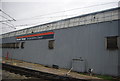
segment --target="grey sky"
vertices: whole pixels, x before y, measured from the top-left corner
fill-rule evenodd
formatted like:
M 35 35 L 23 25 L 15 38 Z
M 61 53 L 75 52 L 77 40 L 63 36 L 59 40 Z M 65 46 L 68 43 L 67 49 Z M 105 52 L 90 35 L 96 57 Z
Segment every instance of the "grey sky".
M 79 0 L 5 0 L 1 0 L 2 2 L 2 10 L 17 20 L 18 21 L 13 21 L 9 23 L 12 23 L 17 28 L 16 30 L 20 29 L 27 27 L 31 27 L 31 26 L 40 24 L 57 20 L 62 19 L 69 17 L 70 17 L 87 13 L 97 11 L 103 10 L 108 8 L 112 8 L 117 6 L 117 2 L 120 0 L 104 0 L 104 2 L 102 2 L 98 0 L 83 0 L 85 1 Z M 3 33 L 13 31 L 16 29 L 14 29 L 3 24 L 2 26 L 3 32 Z M 88 7 L 86 6 L 90 6 L 92 5 L 96 5 L 98 6 Z M 60 12 L 58 11 L 63 11 L 65 12 L 55 13 L 53 12 Z M 110 4 L 100 5 L 101 4 L 105 4 L 103 3 L 108 3 Z M 8 17 L 3 14 L 4 17 L 10 18 Z M 50 13 L 54 13 L 55 14 L 50 14 Z M 25 26 L 26 24 L 29 26 Z M 69 9 L 75 9 L 73 10 L 72 10 Z M 68 10 L 69 10 L 71 11 L 65 11 Z M 77 9 L 80 8 L 82 9 Z M 45 16 L 40 16 L 43 15 Z M 22 24 L 23 26 L 21 26 Z M 3 19 L 4 21 L 4 18 Z

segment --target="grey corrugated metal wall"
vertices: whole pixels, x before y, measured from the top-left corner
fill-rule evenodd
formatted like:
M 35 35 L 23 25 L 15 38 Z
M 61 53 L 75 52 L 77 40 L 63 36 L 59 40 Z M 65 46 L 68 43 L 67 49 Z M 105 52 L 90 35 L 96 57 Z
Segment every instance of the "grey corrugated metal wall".
M 120 77 L 120 48 L 118 51 L 118 71 Z M 119 41 L 119 48 L 120 46 L 120 19 L 118 22 L 118 29 Z M 119 15 L 119 17 L 120 17 L 120 16 Z
M 112 51 L 107 50 L 105 46 L 105 38 L 108 36 L 118 36 L 118 21 L 109 21 L 111 22 L 106 22 L 93 24 L 80 26 L 76 27 L 62 29 L 54 30 L 55 34 L 55 38 L 54 36 L 55 42 L 55 48 L 52 50 L 48 49 L 48 39 L 39 40 L 35 40 L 25 41 L 25 47 L 24 49 L 18 48 L 20 49 L 3 49 L 3 56 L 5 56 L 7 52 L 9 52 L 11 57 L 15 59 L 24 60 L 30 62 L 42 64 L 51 66 L 54 64 L 55 64 L 62 68 L 71 68 L 71 63 L 73 58 L 74 59 L 81 57 L 85 60 L 86 65 L 85 69 L 88 70 L 88 68 L 92 68 L 94 69 L 93 72 L 96 73 L 101 74 L 116 75 L 117 77 L 118 73 L 118 50 Z M 8 42 L 14 42 L 16 41 L 15 37 L 11 37 L 13 38 L 9 38 L 3 39 L 3 43 Z M 75 68 L 78 72 L 80 68 L 76 68 L 78 64 L 74 64 L 73 70 Z

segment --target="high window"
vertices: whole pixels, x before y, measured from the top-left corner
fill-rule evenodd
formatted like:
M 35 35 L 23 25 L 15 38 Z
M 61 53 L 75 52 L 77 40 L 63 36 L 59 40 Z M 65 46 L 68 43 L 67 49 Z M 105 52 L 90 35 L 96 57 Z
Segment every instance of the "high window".
M 54 44 L 55 40 L 49 40 L 48 45 L 49 50 L 50 49 L 54 49 Z
M 24 46 L 24 42 L 21 42 L 21 47 L 23 50 Z
M 107 37 L 107 41 L 106 46 L 108 50 L 114 50 L 118 49 L 118 39 L 117 41 L 118 37 L 116 36 L 110 36 L 112 37 Z

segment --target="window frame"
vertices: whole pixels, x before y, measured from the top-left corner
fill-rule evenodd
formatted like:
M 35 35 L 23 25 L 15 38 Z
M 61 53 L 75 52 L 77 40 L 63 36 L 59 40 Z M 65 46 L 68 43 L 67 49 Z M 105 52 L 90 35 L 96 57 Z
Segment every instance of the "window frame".
M 107 38 L 106 36 L 105 46 L 107 50 L 115 50 L 119 49 L 118 42 L 118 36 L 108 36 Z M 114 42 L 115 40 L 115 44 Z M 112 46 L 113 45 L 115 46 Z
M 52 40 L 48 40 L 48 48 L 51 50 L 55 48 L 55 40 L 54 39 Z
M 21 47 L 23 50 L 25 42 L 21 42 Z

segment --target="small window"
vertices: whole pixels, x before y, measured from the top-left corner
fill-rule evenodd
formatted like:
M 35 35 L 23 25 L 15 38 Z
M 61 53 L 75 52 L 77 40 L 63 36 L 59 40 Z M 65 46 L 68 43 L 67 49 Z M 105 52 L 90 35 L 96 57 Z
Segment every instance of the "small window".
M 12 43 L 10 43 L 10 48 L 12 48 Z
M 16 48 L 19 48 L 19 43 L 20 42 L 16 43 Z
M 21 47 L 23 50 L 24 46 L 24 42 L 21 42 Z
M 12 43 L 12 48 L 15 48 L 15 43 Z
M 113 36 L 111 37 L 107 37 L 107 49 L 110 50 L 114 50 L 118 49 L 117 36 Z
M 54 41 L 56 40 L 49 40 L 49 41 L 48 45 L 49 49 L 54 49 Z
M 14 45 L 16 44 L 12 43 L 12 47 L 10 48 L 14 48 Z

